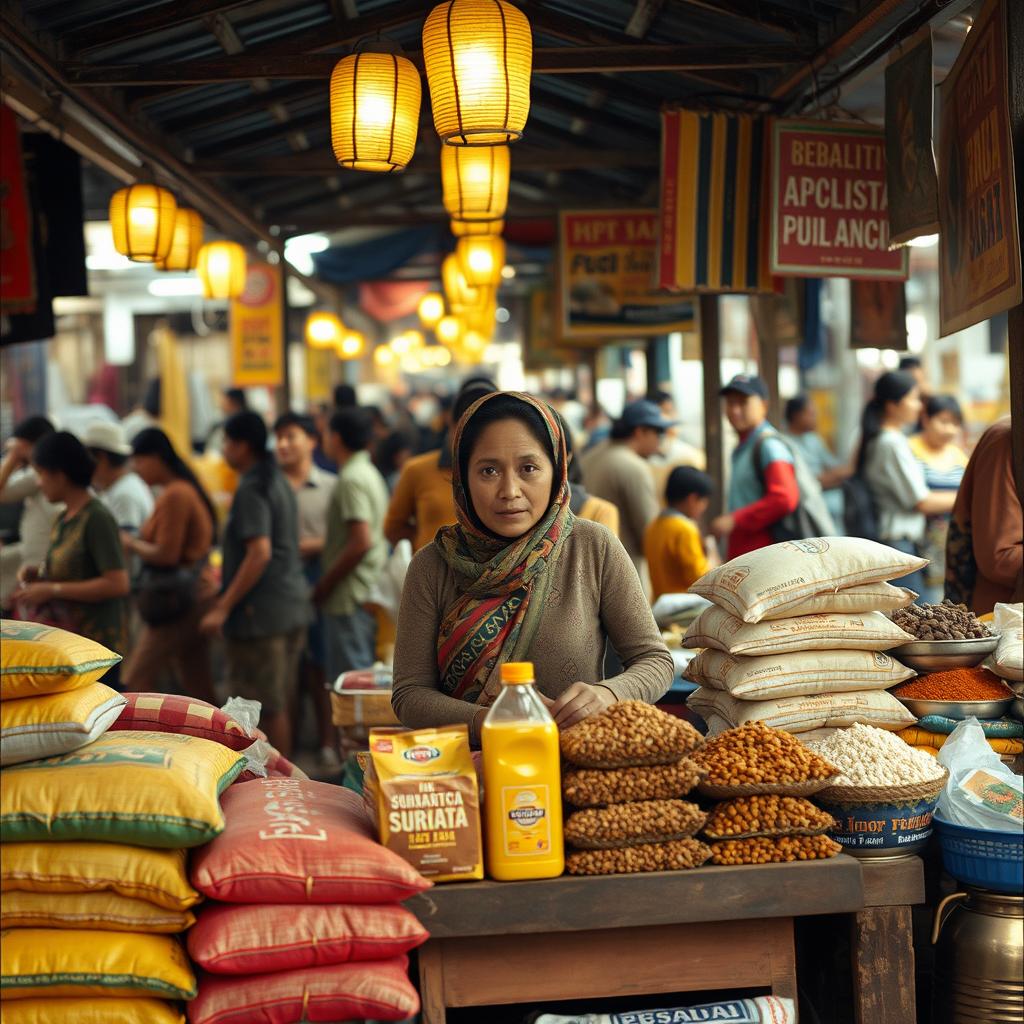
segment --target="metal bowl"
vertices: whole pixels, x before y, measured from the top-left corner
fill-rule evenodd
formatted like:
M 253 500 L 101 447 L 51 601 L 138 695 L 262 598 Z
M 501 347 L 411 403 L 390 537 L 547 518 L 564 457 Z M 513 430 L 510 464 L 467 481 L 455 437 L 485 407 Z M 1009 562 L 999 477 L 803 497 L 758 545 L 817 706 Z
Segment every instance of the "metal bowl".
M 919 719 L 929 715 L 935 715 L 952 719 L 962 720 L 973 716 L 981 720 L 998 719 L 1005 715 L 1013 702 L 1013 697 L 999 700 L 977 701 L 964 701 L 930 700 L 905 698 L 893 695 Z
M 962 640 L 913 641 L 889 650 L 887 653 L 905 665 L 922 673 L 947 670 L 961 667 L 968 668 L 979 664 L 996 649 L 999 639 L 999 634 L 988 637 Z
M 1011 708 L 1011 713 L 1020 721 L 1024 722 L 1024 698 L 1019 697 L 1013 700 Z

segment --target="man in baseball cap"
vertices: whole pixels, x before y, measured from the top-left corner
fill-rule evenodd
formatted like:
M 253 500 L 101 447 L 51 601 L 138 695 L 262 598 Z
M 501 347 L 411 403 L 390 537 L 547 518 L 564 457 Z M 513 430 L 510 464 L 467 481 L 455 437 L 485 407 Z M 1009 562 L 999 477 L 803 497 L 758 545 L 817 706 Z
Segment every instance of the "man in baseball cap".
M 600 444 L 585 455 L 581 461 L 585 487 L 593 495 L 611 502 L 618 508 L 620 515 L 620 539 L 644 579 L 644 535 L 649 524 L 658 516 L 660 509 L 653 478 L 647 460 L 658 451 L 665 433 L 674 423 L 664 417 L 656 404 L 645 399 L 629 403 L 612 426 L 610 439 Z
M 153 496 L 141 478 L 128 466 L 132 448 L 127 442 L 124 430 L 120 423 L 94 420 L 87 425 L 81 440 L 96 463 L 92 485 L 98 497 L 113 515 L 119 528 L 134 535 L 153 512 Z
M 739 444 L 732 454 L 732 465 L 727 500 L 728 512 L 715 518 L 709 528 L 719 538 L 728 537 L 727 559 L 773 544 L 772 527 L 796 509 L 801 500 L 792 452 L 767 420 L 768 389 L 764 381 L 757 375 L 737 374 L 720 390 L 726 417 L 739 437 Z

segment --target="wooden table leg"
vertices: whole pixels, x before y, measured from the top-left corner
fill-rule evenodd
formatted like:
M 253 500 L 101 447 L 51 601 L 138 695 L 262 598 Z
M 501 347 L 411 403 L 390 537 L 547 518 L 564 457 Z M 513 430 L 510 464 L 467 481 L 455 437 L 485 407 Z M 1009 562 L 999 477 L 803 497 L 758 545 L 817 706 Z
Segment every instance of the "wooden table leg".
M 915 965 L 913 943 L 911 907 L 907 906 L 871 907 L 852 916 L 851 931 L 851 946 L 855 1021 L 859 1024 L 905 1024 L 916 1020 Z
M 796 1006 L 798 999 L 794 929 L 793 918 L 778 918 L 752 923 L 758 934 L 764 936 L 766 942 L 770 943 L 771 954 L 771 986 L 772 994 L 781 998 L 791 998 Z
M 446 1024 L 446 1011 L 444 987 L 443 957 L 440 940 L 431 940 L 418 949 L 419 976 L 419 985 L 422 1007 L 422 1024 Z

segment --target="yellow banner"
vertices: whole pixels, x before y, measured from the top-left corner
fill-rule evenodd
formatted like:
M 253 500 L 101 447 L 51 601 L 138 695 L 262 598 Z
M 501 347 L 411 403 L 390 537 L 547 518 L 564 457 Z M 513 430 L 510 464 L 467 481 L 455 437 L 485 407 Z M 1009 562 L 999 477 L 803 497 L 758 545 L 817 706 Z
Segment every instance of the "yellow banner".
M 306 389 L 307 397 L 310 401 L 319 402 L 331 401 L 332 396 L 332 367 L 337 358 L 336 352 L 329 349 L 316 349 L 306 345 Z
M 283 298 L 283 282 L 280 268 L 260 262 L 249 264 L 245 290 L 241 297 L 231 300 L 229 317 L 232 360 L 232 383 L 238 387 L 261 386 L 282 386 L 284 377 Z

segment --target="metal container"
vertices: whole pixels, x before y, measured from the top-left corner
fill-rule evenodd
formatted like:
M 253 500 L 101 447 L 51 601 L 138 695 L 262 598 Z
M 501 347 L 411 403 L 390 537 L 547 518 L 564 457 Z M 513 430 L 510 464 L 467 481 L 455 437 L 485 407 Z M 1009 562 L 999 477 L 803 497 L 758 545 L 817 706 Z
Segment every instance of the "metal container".
M 918 853 L 927 845 L 932 832 L 932 817 L 939 796 L 894 802 L 890 800 L 867 803 L 842 800 L 829 800 L 827 793 L 815 795 L 814 800 L 836 820 L 836 827 L 828 832 L 829 837 L 843 846 L 843 852 L 858 858 L 886 859 Z
M 973 716 L 980 720 L 999 719 L 1008 712 L 1013 702 L 1013 696 L 1000 700 L 970 701 L 931 700 L 901 697 L 895 693 L 892 694 L 918 718 L 933 715 L 959 720 L 963 720 Z
M 1018 697 L 1013 700 L 1011 707 L 1011 713 L 1019 720 L 1024 721 L 1024 697 Z
M 935 950 L 935 966 L 933 986 L 933 1024 L 1019 1024 L 1024 1018 L 1024 897 L 999 894 L 968 886 L 966 891 L 946 897 L 936 910 L 932 939 Z
M 973 667 L 979 664 L 997 648 L 999 635 L 995 634 L 989 637 L 960 640 L 913 641 L 891 649 L 887 653 L 905 665 L 921 673 L 943 671 L 961 667 Z

